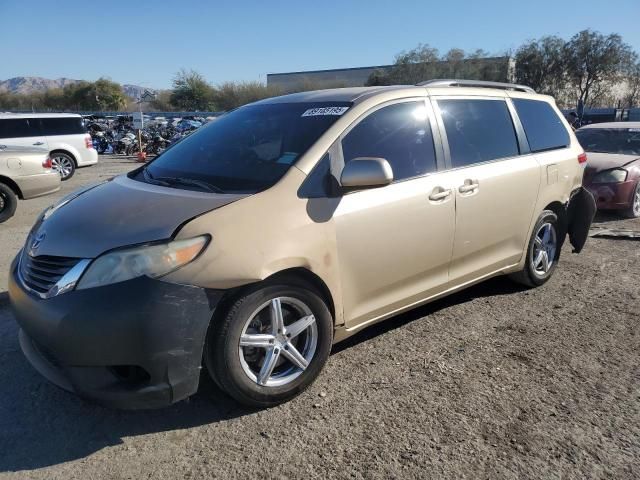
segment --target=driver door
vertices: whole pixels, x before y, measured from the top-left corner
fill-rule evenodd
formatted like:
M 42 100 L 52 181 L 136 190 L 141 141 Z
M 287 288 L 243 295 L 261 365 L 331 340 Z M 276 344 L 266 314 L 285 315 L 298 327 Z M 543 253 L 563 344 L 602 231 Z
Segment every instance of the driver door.
M 383 187 L 366 189 L 345 194 L 341 199 L 334 216 L 342 288 L 345 324 L 349 328 L 372 321 L 415 303 L 441 290 L 448 281 L 448 272 L 455 227 L 455 205 L 451 179 L 448 173 L 438 173 L 437 166 L 441 159 L 439 138 L 433 126 L 431 107 L 422 99 L 415 98 L 382 105 L 367 113 L 352 126 L 341 139 L 342 155 L 344 162 L 360 157 L 386 158 L 394 172 L 394 183 Z

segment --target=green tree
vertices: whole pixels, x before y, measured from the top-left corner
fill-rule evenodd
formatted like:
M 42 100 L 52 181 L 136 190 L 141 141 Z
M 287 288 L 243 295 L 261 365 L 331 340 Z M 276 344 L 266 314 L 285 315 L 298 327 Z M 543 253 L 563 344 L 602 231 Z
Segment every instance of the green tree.
M 150 102 L 150 107 L 155 110 L 160 111 L 171 111 L 175 109 L 175 106 L 171 102 L 172 90 L 161 90 L 156 92 L 156 98 Z
M 517 49 L 515 56 L 516 67 L 515 74 L 517 83 L 529 86 L 538 92 L 556 96 L 563 87 L 565 82 L 566 63 L 565 56 L 565 41 L 557 36 L 546 36 L 536 40 L 527 42 Z
M 605 35 L 591 30 L 584 30 L 573 36 L 566 44 L 564 50 L 567 78 L 577 97 L 587 107 L 591 98 L 602 94 L 603 90 L 624 77 L 634 65 L 635 55 L 629 44 L 624 43 L 620 35 L 616 34 Z
M 92 84 L 90 103 L 93 104 L 93 100 L 95 100 L 96 109 L 102 111 L 118 111 L 124 108 L 127 104 L 127 98 L 124 93 L 121 85 L 106 78 L 101 78 Z
M 201 74 L 193 70 L 188 70 L 183 69 L 177 73 L 173 81 L 173 90 L 170 99 L 171 104 L 179 109 L 187 111 L 206 111 L 215 109 L 213 102 L 214 98 L 214 90 Z
M 387 85 L 416 84 L 426 80 L 442 78 L 489 80 L 496 81 L 506 81 L 508 76 L 508 56 L 489 58 L 487 52 L 479 49 L 470 54 L 466 54 L 463 50 L 456 48 L 450 50 L 442 56 L 439 55 L 438 50 L 425 44 L 419 44 L 415 49 L 402 52 L 396 56 L 395 63 L 391 68 L 379 69 L 373 72 L 367 81 L 367 85 Z
M 214 93 L 214 103 L 217 109 L 226 111 L 231 110 L 240 106 L 266 98 L 272 97 L 281 94 L 279 88 L 262 84 L 261 82 L 254 81 L 252 82 L 226 82 L 216 87 Z

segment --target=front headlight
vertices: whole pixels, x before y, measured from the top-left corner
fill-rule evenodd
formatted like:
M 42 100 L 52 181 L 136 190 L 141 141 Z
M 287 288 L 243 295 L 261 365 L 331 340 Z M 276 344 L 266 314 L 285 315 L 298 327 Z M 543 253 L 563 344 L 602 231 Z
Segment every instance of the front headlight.
M 157 278 L 167 274 L 187 264 L 196 258 L 205 248 L 209 241 L 209 236 L 200 236 L 190 239 L 173 241 L 168 243 L 138 247 L 113 251 L 105 254 L 94 260 L 82 277 L 76 289 L 78 290 L 108 285 L 143 276 Z
M 612 183 L 623 182 L 626 180 L 628 172 L 624 169 L 614 169 L 601 172 L 594 176 L 592 183 Z

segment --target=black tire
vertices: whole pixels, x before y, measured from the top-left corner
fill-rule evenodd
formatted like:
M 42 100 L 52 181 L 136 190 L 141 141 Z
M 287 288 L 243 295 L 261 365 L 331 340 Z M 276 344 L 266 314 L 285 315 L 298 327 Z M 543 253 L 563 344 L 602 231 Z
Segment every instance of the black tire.
M 333 322 L 332 317 L 325 303 L 320 296 L 310 289 L 289 285 L 263 285 L 252 288 L 236 299 L 229 302 L 228 308 L 215 318 L 209 330 L 205 344 L 204 359 L 208 371 L 215 383 L 226 393 L 242 404 L 251 407 L 266 408 L 286 402 L 304 391 L 318 376 L 325 364 L 331 351 L 333 332 Z M 241 337 L 248 321 L 256 310 L 276 298 L 289 298 L 303 303 L 315 318 L 317 341 L 313 355 L 309 360 L 308 366 L 292 380 L 284 385 L 274 386 L 260 385 L 256 379 L 251 379 L 244 368 L 239 354 Z M 284 368 L 288 360 L 282 355 Z
M 636 185 L 636 186 L 632 195 L 630 207 L 624 211 L 624 216 L 628 218 L 640 218 L 640 181 Z
M 75 161 L 72 156 L 66 153 L 62 152 L 54 152 L 50 154 L 52 162 L 53 167 L 56 172 L 57 170 L 61 177 L 61 181 L 66 181 L 73 177 L 76 169 L 76 165 Z
M 0 183 L 0 223 L 4 222 L 13 216 L 16 210 L 17 206 L 17 198 L 14 192 L 7 185 Z
M 537 287 L 542 285 L 550 279 L 554 272 L 557 266 L 564 238 L 560 238 L 560 232 L 563 230 L 559 228 L 557 215 L 553 211 L 545 210 L 541 214 L 536 222 L 527 246 L 526 258 L 524 267 L 522 271 L 511 274 L 510 278 L 514 281 L 529 287 Z M 546 272 L 542 273 L 534 267 L 534 253 L 536 249 L 536 238 L 542 226 L 548 224 L 552 225 L 555 233 L 556 242 L 555 252 L 550 266 Z

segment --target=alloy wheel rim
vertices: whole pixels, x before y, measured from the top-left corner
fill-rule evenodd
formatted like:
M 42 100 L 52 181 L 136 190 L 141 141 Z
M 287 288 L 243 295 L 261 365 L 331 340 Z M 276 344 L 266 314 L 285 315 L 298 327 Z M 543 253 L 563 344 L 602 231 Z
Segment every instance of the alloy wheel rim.
M 553 224 L 547 222 L 540 226 L 535 236 L 532 248 L 531 261 L 531 265 L 536 274 L 540 276 L 546 275 L 551 269 L 554 263 L 557 249 L 557 237 L 556 230 Z
M 635 216 L 640 216 L 640 183 L 636 188 L 633 203 L 633 211 Z
M 0 212 L 1 214 L 4 210 L 7 204 L 5 197 L 5 196 L 1 191 L 0 193 Z
M 291 383 L 306 370 L 314 357 L 318 341 L 318 330 L 315 318 L 310 309 L 303 301 L 289 297 L 277 297 L 261 305 L 252 313 L 242 329 L 238 349 L 239 359 L 244 372 L 250 380 L 261 386 L 270 387 L 278 387 Z
M 71 174 L 73 167 L 71 160 L 69 158 L 62 156 L 56 156 L 51 159 L 52 165 L 52 169 L 60 174 L 61 178 L 66 178 Z

